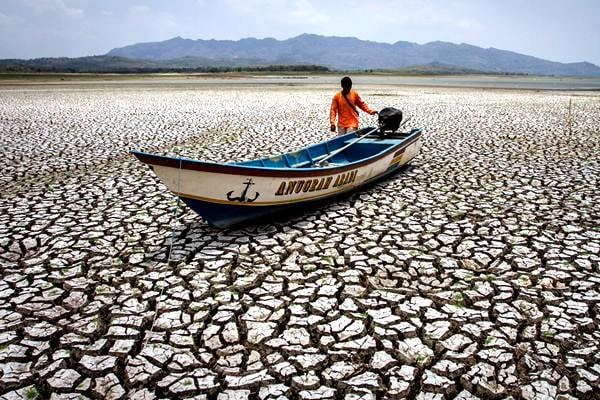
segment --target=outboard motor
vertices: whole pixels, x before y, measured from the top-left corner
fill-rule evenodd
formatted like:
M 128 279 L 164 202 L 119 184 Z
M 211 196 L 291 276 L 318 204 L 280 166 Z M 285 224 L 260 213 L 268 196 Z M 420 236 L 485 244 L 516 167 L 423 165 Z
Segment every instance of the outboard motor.
M 386 132 L 389 132 L 389 134 L 393 134 L 399 127 L 402 121 L 403 115 L 401 110 L 391 107 L 387 107 L 379 111 L 379 118 L 378 120 L 380 128 L 380 133 L 381 137 L 386 136 Z

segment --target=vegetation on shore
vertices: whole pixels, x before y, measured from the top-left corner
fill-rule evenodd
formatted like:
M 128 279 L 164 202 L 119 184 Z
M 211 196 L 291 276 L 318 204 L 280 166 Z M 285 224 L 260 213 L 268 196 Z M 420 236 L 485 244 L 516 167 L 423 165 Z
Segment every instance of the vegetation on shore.
M 0 72 L 17 74 L 30 73 L 98 73 L 132 74 L 149 73 L 216 73 L 239 72 L 328 72 L 329 68 L 320 65 L 306 64 L 271 64 L 265 65 L 248 61 L 212 60 L 193 57 L 188 57 L 171 60 L 141 60 L 110 56 L 90 56 L 92 57 L 68 58 L 43 58 L 27 60 L 11 59 L 0 60 Z
M 9 76 L 10 78 L 43 76 L 48 78 L 62 74 L 105 74 L 119 74 L 128 75 L 176 73 L 181 74 L 204 74 L 269 73 L 288 74 L 292 73 L 315 74 L 325 74 L 332 73 L 337 74 L 350 73 L 354 75 L 364 73 L 382 75 L 406 75 L 410 76 L 431 75 L 471 75 L 475 74 L 502 75 L 507 74 L 494 72 L 477 70 L 441 64 L 432 64 L 394 69 L 375 69 L 349 70 L 332 69 L 326 66 L 311 64 L 262 64 L 257 60 L 241 60 L 233 61 L 229 59 L 218 60 L 195 57 L 187 57 L 169 60 L 144 60 L 113 56 L 92 56 L 75 58 L 43 58 L 27 60 L 8 59 L 0 60 L 0 78 Z

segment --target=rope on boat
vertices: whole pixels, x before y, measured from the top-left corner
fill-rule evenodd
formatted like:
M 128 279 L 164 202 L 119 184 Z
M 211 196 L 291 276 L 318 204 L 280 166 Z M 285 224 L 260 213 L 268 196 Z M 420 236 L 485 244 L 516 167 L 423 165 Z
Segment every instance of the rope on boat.
M 176 218 L 180 203 L 180 198 L 178 195 L 176 205 L 173 209 L 173 220 L 171 232 L 171 237 L 168 254 L 167 262 L 167 266 L 169 266 L 171 262 L 172 253 L 175 237 Z M 166 286 L 166 282 L 161 289 L 161 291 L 156 303 L 155 312 L 149 334 L 152 334 L 154 328 L 158 313 L 160 304 L 160 300 L 163 296 L 164 290 Z M 182 164 L 182 160 L 183 159 L 179 158 L 179 164 L 177 186 L 177 193 L 180 193 L 181 179 Z M 151 335 L 147 335 L 144 345 L 146 345 Z

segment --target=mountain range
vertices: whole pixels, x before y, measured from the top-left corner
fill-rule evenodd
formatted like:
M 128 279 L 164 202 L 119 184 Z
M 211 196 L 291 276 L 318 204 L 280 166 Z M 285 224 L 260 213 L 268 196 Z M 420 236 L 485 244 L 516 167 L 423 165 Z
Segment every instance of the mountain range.
M 285 40 L 248 38 L 235 41 L 229 40 L 194 40 L 178 37 L 158 42 L 139 43 L 113 49 L 104 55 L 69 58 L 41 58 L 28 60 L 10 59 L 0 60 L 0 72 L 125 72 L 181 72 L 266 71 L 297 71 L 326 72 L 330 70 L 389 70 L 408 75 L 462 74 L 485 73 L 600 77 L 600 67 L 589 62 L 567 63 L 554 62 L 531 56 L 494 48 L 483 48 L 467 44 L 457 44 L 438 41 L 422 44 L 400 41 L 393 44 L 361 40 L 356 38 L 304 34 Z
M 350 70 L 379 69 L 396 69 L 415 66 L 437 65 L 496 73 L 512 73 L 544 75 L 600 76 L 600 67 L 589 62 L 567 63 L 554 62 L 531 56 L 494 48 L 483 48 L 467 44 L 457 44 L 439 41 L 423 44 L 401 41 L 392 44 L 362 40 L 352 37 L 323 36 L 312 34 L 304 34 L 285 40 L 248 38 L 235 41 L 227 40 L 195 40 L 178 37 L 159 42 L 140 43 L 110 50 L 106 55 L 148 60 L 169 60 L 190 57 L 222 61 L 227 60 L 236 65 L 281 64 L 309 64 L 326 66 L 333 69 Z

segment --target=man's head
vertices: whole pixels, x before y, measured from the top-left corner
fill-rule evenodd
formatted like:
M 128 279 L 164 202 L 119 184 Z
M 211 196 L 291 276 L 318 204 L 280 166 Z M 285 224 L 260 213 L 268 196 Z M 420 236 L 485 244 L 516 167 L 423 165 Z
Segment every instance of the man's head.
M 342 78 L 341 81 L 341 86 L 344 92 L 349 92 L 352 87 L 352 82 L 351 78 L 346 76 L 347 77 Z

